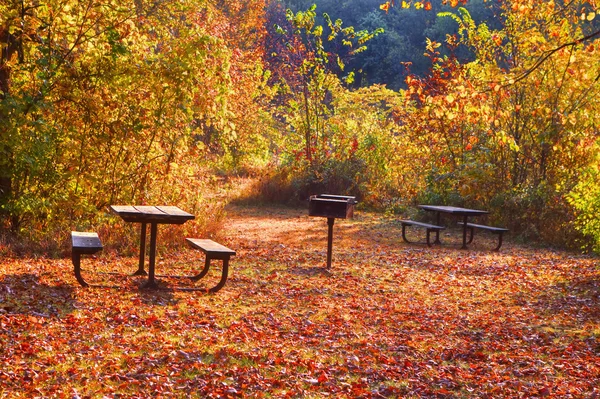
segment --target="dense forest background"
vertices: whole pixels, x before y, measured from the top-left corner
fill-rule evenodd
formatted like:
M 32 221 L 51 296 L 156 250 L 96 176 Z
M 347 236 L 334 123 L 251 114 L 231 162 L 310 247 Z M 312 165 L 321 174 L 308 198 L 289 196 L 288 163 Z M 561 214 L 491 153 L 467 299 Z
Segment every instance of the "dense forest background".
M 456 8 L 441 2 L 430 2 L 431 8 L 427 11 L 413 7 L 408 8 L 396 7 L 389 8 L 387 13 L 379 8 L 383 2 L 379 0 L 362 0 L 348 1 L 322 0 L 318 1 L 302 0 L 289 0 L 283 2 L 284 6 L 297 12 L 308 9 L 312 4 L 317 4 L 317 22 L 323 24 L 322 12 L 340 19 L 347 26 L 352 26 L 359 30 L 374 31 L 379 28 L 383 29 L 384 33 L 368 43 L 366 50 L 352 59 L 348 64 L 349 70 L 360 71 L 354 87 L 366 86 L 374 84 L 384 84 L 393 91 L 406 87 L 405 78 L 411 74 L 423 77 L 428 75 L 431 68 L 431 61 L 424 53 L 425 45 L 427 38 L 443 44 L 447 34 L 456 35 L 460 26 L 450 18 L 438 16 L 442 12 L 456 12 Z M 500 29 L 503 23 L 501 3 L 496 1 L 472 0 L 463 5 L 477 25 L 483 23 L 493 29 Z M 454 54 L 460 62 L 466 63 L 474 60 L 474 53 L 465 44 L 454 49 Z M 449 55 L 448 49 L 444 48 L 441 53 Z
M 408 214 L 416 203 L 425 202 L 491 209 L 490 222 L 508 226 L 517 237 L 586 250 L 600 250 L 599 90 L 600 66 L 596 4 L 592 1 L 396 1 L 364 0 L 280 1 L 251 0 L 244 2 L 121 0 L 50 0 L 45 2 L 4 0 L 0 1 L 0 186 L 1 248 L 16 241 L 50 250 L 62 246 L 66 231 L 91 228 L 109 232 L 113 219 L 106 212 L 108 204 L 174 204 L 200 217 L 189 228 L 207 232 L 223 214 L 224 199 L 209 194 L 233 176 L 247 176 L 257 183 L 245 195 L 261 202 L 298 203 L 319 192 L 357 195 L 363 208 Z

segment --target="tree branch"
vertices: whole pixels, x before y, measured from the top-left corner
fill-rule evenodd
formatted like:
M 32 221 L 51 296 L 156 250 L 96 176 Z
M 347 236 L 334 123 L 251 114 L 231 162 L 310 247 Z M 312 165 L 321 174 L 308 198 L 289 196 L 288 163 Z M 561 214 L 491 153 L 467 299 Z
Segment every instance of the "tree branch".
M 514 79 L 515 83 L 525 79 L 545 62 L 549 58 L 554 54 L 563 49 L 567 47 L 572 47 L 587 41 L 597 36 L 600 36 L 600 29 L 590 34 L 575 40 L 561 45 L 553 49 L 548 51 L 544 54 L 542 54 L 534 64 L 534 65 L 527 70 L 520 76 Z

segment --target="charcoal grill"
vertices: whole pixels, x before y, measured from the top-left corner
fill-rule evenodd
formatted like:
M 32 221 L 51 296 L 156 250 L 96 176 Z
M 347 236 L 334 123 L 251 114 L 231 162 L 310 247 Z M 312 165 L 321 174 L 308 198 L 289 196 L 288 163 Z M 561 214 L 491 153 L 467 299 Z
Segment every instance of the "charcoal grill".
M 351 196 L 347 196 L 324 194 L 312 195 L 309 200 L 309 216 L 323 217 L 327 218 L 328 224 L 328 237 L 327 260 L 327 268 L 331 268 L 333 235 L 333 229 L 335 218 L 340 218 L 344 219 L 353 217 L 354 207 L 356 203 L 355 197 Z

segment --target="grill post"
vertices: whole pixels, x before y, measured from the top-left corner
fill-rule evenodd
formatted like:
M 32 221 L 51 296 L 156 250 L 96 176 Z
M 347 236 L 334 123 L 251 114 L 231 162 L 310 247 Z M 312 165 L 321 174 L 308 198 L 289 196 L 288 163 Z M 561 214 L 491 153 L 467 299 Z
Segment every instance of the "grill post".
M 331 269 L 333 244 L 333 229 L 335 218 L 352 218 L 353 216 L 354 207 L 356 203 L 355 197 L 325 194 L 311 196 L 309 200 L 309 216 L 326 217 L 328 225 L 327 254 L 327 269 Z
M 333 229 L 335 218 L 327 218 L 328 222 L 328 237 L 327 258 L 327 269 L 331 268 L 332 255 L 333 233 Z

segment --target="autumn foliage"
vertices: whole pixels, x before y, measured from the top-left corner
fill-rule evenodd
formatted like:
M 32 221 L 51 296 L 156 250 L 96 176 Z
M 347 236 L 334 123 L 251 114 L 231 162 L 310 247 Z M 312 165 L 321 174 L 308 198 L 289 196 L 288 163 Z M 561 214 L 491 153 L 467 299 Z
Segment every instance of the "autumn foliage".
M 382 29 L 360 30 L 313 7 L 300 11 L 285 10 L 279 2 L 114 2 L 108 0 L 79 2 L 5 2 L 1 4 L 0 36 L 2 43 L 0 70 L 1 105 L 0 210 L 6 238 L 51 243 L 64 231 L 77 228 L 107 228 L 102 215 L 111 203 L 174 203 L 194 213 L 206 204 L 217 210 L 224 202 L 202 195 L 236 173 L 258 177 L 254 193 L 262 201 L 301 202 L 311 194 L 328 191 L 356 195 L 363 206 L 403 213 L 419 202 L 443 203 L 492 209 L 493 221 L 504 225 L 523 238 L 588 249 L 598 249 L 595 183 L 597 173 L 598 87 L 596 7 L 593 2 L 510 1 L 493 6 L 501 26 L 493 28 L 470 17 L 468 1 L 436 3 L 416 1 L 386 2 L 374 10 L 389 19 L 406 9 L 427 13 L 444 6 L 438 17 L 456 28 L 442 40 L 427 39 L 422 48 L 431 65 L 428 75 L 408 75 L 401 90 L 393 91 L 382 85 L 360 86 L 360 70 L 348 70 L 371 43 L 386 35 Z M 198 230 L 211 222 L 199 219 Z
M 354 27 L 315 6 L 291 10 L 280 1 L 136 0 L 1 0 L 0 11 L 0 398 L 210 397 L 217 398 L 600 398 L 600 298 L 598 262 L 591 252 L 600 253 L 600 40 L 596 1 L 486 0 L 372 1 L 365 29 Z M 451 224 L 442 236 L 443 247 L 402 244 L 399 217 L 421 217 L 415 206 L 422 203 L 490 209 L 487 222 L 511 229 L 501 252 L 490 252 L 496 238 L 478 234 L 468 251 L 457 250 L 459 234 Z M 378 26 L 409 11 L 436 14 L 435 37 L 424 40 L 418 51 L 426 66 L 391 58 L 402 77 L 397 85 L 371 84 L 362 64 L 370 45 L 387 36 Z M 143 278 L 128 275 L 138 265 L 139 229 L 107 212 L 110 204 L 173 204 L 197 216 L 193 223 L 160 227 L 157 270 L 162 291 L 139 290 Z M 212 237 L 237 251 L 229 281 L 217 295 L 186 291 L 192 283 L 165 274 L 192 275 L 204 263 L 203 255 L 182 247 L 184 237 Z M 326 220 L 306 216 L 306 201 L 311 194 L 326 193 L 357 196 L 356 220 L 336 221 L 333 268 L 325 270 Z M 99 232 L 105 251 L 83 261 L 85 279 L 105 287 L 84 289 L 75 284 L 67 232 L 74 230 Z M 495 17 L 494 25 L 471 15 L 473 3 Z M 337 7 L 353 8 L 349 2 L 335 2 Z

